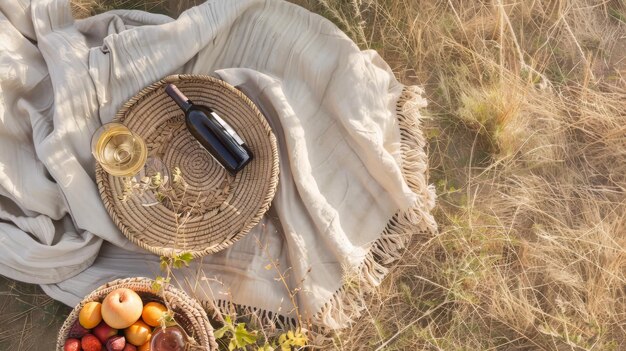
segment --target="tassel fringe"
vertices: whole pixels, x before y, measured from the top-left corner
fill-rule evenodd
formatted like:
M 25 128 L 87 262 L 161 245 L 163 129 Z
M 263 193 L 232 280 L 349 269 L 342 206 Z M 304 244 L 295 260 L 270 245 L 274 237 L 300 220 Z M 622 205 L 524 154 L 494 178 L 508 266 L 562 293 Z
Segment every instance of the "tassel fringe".
M 375 241 L 365 259 L 354 276 L 350 275 L 346 276 L 344 284 L 323 307 L 321 311 L 315 316 L 314 324 L 322 325 L 330 329 L 342 328 L 352 323 L 355 318 L 359 317 L 365 307 L 364 294 L 371 292 L 373 288 L 379 286 L 394 262 L 400 259 L 405 248 L 414 234 L 429 235 L 436 233 L 437 225 L 430 212 L 434 206 L 436 197 L 434 186 L 427 184 L 428 160 L 424 149 L 426 142 L 421 130 L 419 109 L 426 107 L 426 101 L 422 96 L 423 90 L 414 86 L 405 87 L 396 104 L 396 112 L 399 124 L 401 137 L 402 171 L 404 178 L 411 190 L 417 194 L 418 198 L 411 208 L 405 211 L 399 211 L 389 221 L 380 238 Z

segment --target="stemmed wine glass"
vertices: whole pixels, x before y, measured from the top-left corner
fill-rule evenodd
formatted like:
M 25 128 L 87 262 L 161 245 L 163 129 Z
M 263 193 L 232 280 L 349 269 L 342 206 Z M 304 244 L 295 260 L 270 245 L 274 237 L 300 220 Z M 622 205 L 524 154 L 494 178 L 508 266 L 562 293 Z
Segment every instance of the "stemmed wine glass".
M 137 184 L 143 182 L 148 178 L 159 174 L 166 182 L 169 175 L 169 172 L 159 157 L 149 156 L 146 143 L 139 135 L 131 131 L 128 127 L 123 124 L 115 122 L 111 122 L 103 125 L 93 134 L 91 144 L 92 153 L 97 161 L 106 172 L 114 176 L 123 177 Z
M 93 134 L 91 145 L 92 153 L 97 161 L 106 172 L 114 176 L 120 176 L 120 177 L 137 175 L 146 163 L 148 153 L 146 144 L 140 136 L 134 133 L 124 125 L 120 123 L 112 122 L 103 125 Z

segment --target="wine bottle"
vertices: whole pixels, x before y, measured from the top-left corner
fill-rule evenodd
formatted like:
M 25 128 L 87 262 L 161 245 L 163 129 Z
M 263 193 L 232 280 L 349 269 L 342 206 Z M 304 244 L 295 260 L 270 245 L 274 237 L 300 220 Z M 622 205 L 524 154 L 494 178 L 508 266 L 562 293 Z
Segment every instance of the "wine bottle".
M 166 93 L 173 99 L 185 114 L 186 126 L 190 132 L 199 142 L 213 157 L 219 164 L 232 174 L 235 174 L 245 167 L 252 159 L 252 154 L 246 144 L 228 124 L 208 106 L 195 104 L 190 100 L 173 84 L 168 84 L 165 88 Z

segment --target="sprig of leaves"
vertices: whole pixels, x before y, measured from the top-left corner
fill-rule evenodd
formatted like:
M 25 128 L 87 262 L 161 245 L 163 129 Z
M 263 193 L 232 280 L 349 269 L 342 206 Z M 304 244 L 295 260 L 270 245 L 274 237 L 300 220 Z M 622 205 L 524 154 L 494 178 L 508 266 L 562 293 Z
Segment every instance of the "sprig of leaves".
M 160 276 L 157 276 L 153 282 L 151 286 L 152 290 L 156 292 L 160 292 L 167 284 L 169 284 L 171 278 L 169 277 L 165 278 Z
M 179 167 L 174 167 L 171 172 L 174 184 L 184 184 L 184 179 L 182 175 L 182 172 Z
M 147 191 L 151 191 L 160 203 L 167 197 L 167 193 L 169 189 L 168 177 L 163 175 L 159 172 L 154 173 L 154 174 L 137 179 L 136 177 L 123 177 L 123 185 L 122 192 L 118 197 L 119 200 L 123 202 L 127 201 L 132 195 L 141 196 Z M 179 173 L 179 179 L 182 177 Z
M 160 267 L 162 271 L 166 271 L 168 267 L 173 267 L 171 268 L 179 269 L 183 267 L 188 267 L 190 263 L 193 259 L 193 255 L 188 252 L 184 252 L 179 254 L 172 257 L 165 256 L 161 256 L 160 261 Z
M 188 252 L 184 252 L 179 254 L 172 257 L 164 256 L 160 256 L 160 269 L 167 273 L 167 277 L 157 276 L 152 284 L 152 289 L 156 292 L 160 292 L 165 286 L 169 284 L 171 279 L 170 272 L 172 268 L 178 269 L 184 267 L 182 266 L 188 267 L 190 263 L 193 259 L 193 255 Z
M 158 172 L 144 176 L 140 179 L 133 177 L 123 177 L 123 187 L 120 195 L 118 195 L 118 199 L 123 202 L 127 201 L 132 196 L 140 196 L 149 191 L 153 193 L 157 201 L 156 203 L 146 204 L 143 206 L 150 206 L 162 203 L 169 198 L 176 198 L 175 189 L 183 189 L 187 187 L 185 180 L 179 167 L 175 167 L 170 171 L 172 180 L 170 181 L 169 177 Z
M 307 346 L 308 338 L 300 328 L 294 331 L 290 330 L 280 335 L 277 340 L 268 343 L 266 339 L 262 346 L 257 345 L 257 341 L 263 341 L 263 339 L 259 340 L 258 335 L 258 330 L 248 331 L 245 323 L 239 323 L 235 324 L 232 320 L 231 316 L 226 315 L 224 319 L 224 325 L 219 329 L 214 332 L 215 339 L 227 338 L 229 351 L 240 349 L 245 349 L 249 346 L 257 346 L 257 351 L 274 351 L 278 348 L 282 351 L 289 351 L 302 349 L 303 347 Z
M 279 336 L 278 342 L 281 348 L 281 351 L 291 351 L 293 346 L 298 349 L 303 347 L 307 345 L 308 339 L 306 335 L 298 328 L 295 332 L 290 330 L 284 333 Z
M 245 323 L 237 323 L 235 326 L 230 316 L 225 316 L 224 326 L 217 330 L 214 334 L 215 338 L 220 339 L 226 336 L 230 338 L 228 346 L 229 351 L 234 350 L 238 348 L 244 348 L 247 346 L 256 344 L 258 336 L 256 331 L 248 331 L 246 328 Z

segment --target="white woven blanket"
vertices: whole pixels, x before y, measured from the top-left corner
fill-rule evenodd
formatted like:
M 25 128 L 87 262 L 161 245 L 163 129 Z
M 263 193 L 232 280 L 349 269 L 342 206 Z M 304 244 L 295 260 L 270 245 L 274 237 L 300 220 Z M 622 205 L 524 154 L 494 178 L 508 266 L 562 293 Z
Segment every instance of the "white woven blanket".
M 294 317 L 297 310 L 302 317 L 329 327 L 343 326 L 361 308 L 354 294 L 379 284 L 413 233 L 434 231 L 436 226 L 429 212 L 435 199 L 425 177 L 427 166 L 419 124 L 418 108 L 424 105 L 420 89 L 399 84 L 386 64 L 374 51 L 362 51 L 332 23 L 304 9 L 280 0 L 212 0 L 185 12 L 177 19 L 136 11 L 114 11 L 79 21 L 73 19 L 66 0 L 4 0 L 0 2 L 0 220 L 0 273 L 18 280 L 41 284 L 47 294 L 72 306 L 98 285 L 119 277 L 158 275 L 158 258 L 132 245 L 113 224 L 102 204 L 94 179 L 94 160 L 90 153 L 90 136 L 102 123 L 110 121 L 123 103 L 146 86 L 170 73 L 214 74 L 240 88 L 259 105 L 273 127 L 280 144 L 280 184 L 272 207 L 278 222 L 267 216 L 252 232 L 228 250 L 203 258 L 178 276 L 179 282 L 198 298 L 224 306 L 227 302 L 267 316 L 278 314 Z M 295 291 L 296 310 L 275 269 L 265 269 L 271 257 L 279 261 L 290 290 Z M 347 276 L 353 283 L 343 285 Z

